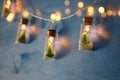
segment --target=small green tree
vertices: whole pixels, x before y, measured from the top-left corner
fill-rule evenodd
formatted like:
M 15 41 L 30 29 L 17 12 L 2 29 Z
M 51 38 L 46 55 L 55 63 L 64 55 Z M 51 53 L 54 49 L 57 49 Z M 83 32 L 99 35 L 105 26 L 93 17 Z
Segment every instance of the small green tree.
M 17 41 L 18 39 L 18 42 L 22 43 L 26 43 L 26 39 L 25 30 L 24 30 L 22 32 L 21 30 L 20 36 L 19 34 Z
M 49 45 L 46 56 L 49 57 L 53 57 L 54 56 L 54 52 L 51 45 L 50 47 Z

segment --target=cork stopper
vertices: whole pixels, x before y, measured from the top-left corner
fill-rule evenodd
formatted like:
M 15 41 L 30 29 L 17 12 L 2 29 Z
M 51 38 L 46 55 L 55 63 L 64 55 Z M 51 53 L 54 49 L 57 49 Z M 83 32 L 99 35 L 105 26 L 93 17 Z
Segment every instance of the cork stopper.
M 83 22 L 84 20 L 84 25 L 92 25 L 93 19 L 92 17 L 86 16 L 85 18 L 84 16 Z
M 22 18 L 22 24 L 23 24 L 27 25 L 29 20 L 26 18 Z
M 55 37 L 56 35 L 56 30 L 52 29 L 51 28 L 48 32 L 48 36 L 50 36 Z

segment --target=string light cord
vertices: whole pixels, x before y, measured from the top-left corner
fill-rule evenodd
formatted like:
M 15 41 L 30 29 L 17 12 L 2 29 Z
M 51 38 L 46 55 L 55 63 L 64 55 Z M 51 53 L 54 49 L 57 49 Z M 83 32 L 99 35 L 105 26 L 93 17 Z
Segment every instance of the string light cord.
M 95 0 L 92 2 L 87 6 L 81 9 L 77 9 L 75 12 L 70 15 L 66 17 L 61 18 L 61 20 L 65 20 L 70 18 L 76 15 L 78 10 L 84 11 L 85 10 L 91 5 L 95 4 L 97 1 L 98 0 Z M 48 21 L 48 22 L 52 22 L 52 20 L 51 19 L 38 16 L 32 13 L 30 13 L 30 15 L 41 20 Z

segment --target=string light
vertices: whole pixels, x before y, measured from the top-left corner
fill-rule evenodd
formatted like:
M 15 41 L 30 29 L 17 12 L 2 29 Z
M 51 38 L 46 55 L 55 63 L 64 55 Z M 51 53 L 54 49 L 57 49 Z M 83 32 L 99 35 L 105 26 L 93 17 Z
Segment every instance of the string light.
M 83 8 L 84 7 L 84 3 L 80 1 L 79 3 L 78 1 L 78 6 L 79 8 Z
M 79 18 L 80 16 L 81 18 L 82 14 L 81 10 L 77 10 L 76 14 Z
M 56 15 L 55 14 L 51 14 L 50 17 L 51 20 L 55 21 L 56 19 Z
M 112 10 L 107 10 L 107 14 L 108 16 L 112 16 L 113 14 Z
M 26 18 L 29 17 L 30 13 L 29 12 L 25 10 L 25 12 L 24 10 L 22 14 L 24 18 L 25 16 Z
M 101 16 L 101 17 L 105 18 L 106 17 L 106 13 L 102 13 Z
M 69 0 L 65 0 L 64 4 L 67 6 L 71 5 L 70 4 L 70 1 Z
M 52 22 L 52 20 L 48 18 L 41 17 L 33 14 L 34 13 L 30 13 L 30 15 L 41 20 Z M 77 10 L 73 13 L 70 15 L 65 17 L 61 17 L 61 20 L 65 20 L 70 18 L 76 15 L 77 15 L 77 11 L 80 9 Z M 81 11 L 83 11 L 87 9 L 90 5 L 92 5 L 98 1 L 96 0 L 95 0 L 92 2 L 87 6 L 81 9 Z
M 118 10 L 118 16 L 120 16 L 120 10 Z
M 89 16 L 93 16 L 94 14 L 94 7 L 93 6 L 89 6 L 87 9 L 87 15 Z
M 65 11 L 66 14 L 70 14 L 71 12 L 70 8 L 66 8 Z
M 15 16 L 13 13 L 9 13 L 6 19 L 7 19 L 8 22 L 14 21 L 13 20 Z
M 105 11 L 104 7 L 101 6 L 101 8 L 100 6 L 98 10 L 100 14 L 104 13 Z

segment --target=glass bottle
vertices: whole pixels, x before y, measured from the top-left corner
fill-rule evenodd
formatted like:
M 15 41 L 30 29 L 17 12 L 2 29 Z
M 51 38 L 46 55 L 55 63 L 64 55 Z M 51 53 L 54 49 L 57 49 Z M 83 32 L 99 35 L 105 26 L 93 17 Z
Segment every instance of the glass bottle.
M 18 26 L 17 35 L 16 39 L 16 43 L 27 43 L 28 42 L 27 31 L 26 33 L 27 29 L 27 26 L 29 21 L 28 18 L 22 18 Z
M 78 45 L 79 49 L 80 50 L 92 50 L 93 48 L 93 43 L 91 41 L 90 36 L 90 32 L 92 25 L 93 18 L 89 16 L 87 16 L 83 18 L 83 24 L 81 24 L 80 29 L 80 33 L 79 46 Z
M 46 37 L 45 36 L 45 40 L 44 53 L 44 59 L 55 60 L 56 53 L 55 48 L 55 44 L 54 44 L 56 36 L 56 30 L 54 29 L 49 29 Z
M 10 10 L 12 4 L 12 0 L 4 0 L 2 13 L 2 17 L 7 17 L 11 11 Z

